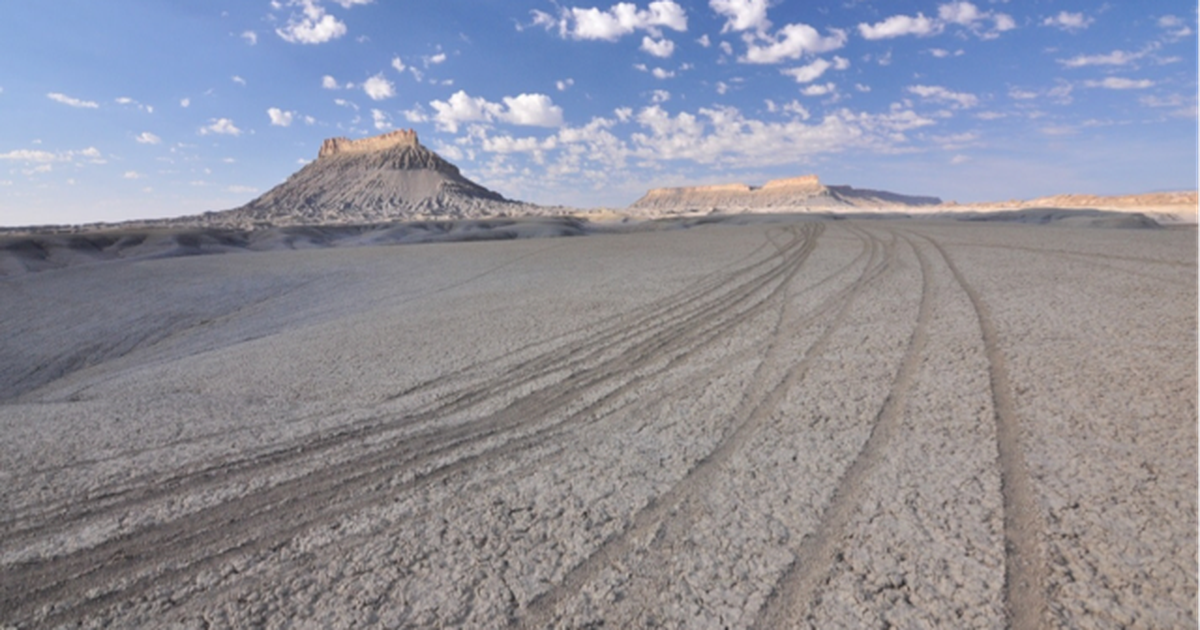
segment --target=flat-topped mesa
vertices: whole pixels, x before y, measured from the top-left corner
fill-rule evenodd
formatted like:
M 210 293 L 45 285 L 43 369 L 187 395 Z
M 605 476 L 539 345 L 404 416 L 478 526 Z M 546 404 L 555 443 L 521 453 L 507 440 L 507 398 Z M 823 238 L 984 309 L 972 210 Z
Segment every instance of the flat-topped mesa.
M 760 190 L 764 191 L 791 191 L 822 192 L 824 188 L 820 181 L 818 176 L 814 174 L 790 178 L 771 180 L 765 183 Z
M 376 136 L 354 140 L 343 137 L 331 138 L 324 140 L 318 154 L 319 159 L 339 154 L 352 153 L 365 153 L 382 150 L 398 146 L 409 146 L 416 147 L 420 146 L 415 130 L 410 129 L 406 130 L 398 130 Z

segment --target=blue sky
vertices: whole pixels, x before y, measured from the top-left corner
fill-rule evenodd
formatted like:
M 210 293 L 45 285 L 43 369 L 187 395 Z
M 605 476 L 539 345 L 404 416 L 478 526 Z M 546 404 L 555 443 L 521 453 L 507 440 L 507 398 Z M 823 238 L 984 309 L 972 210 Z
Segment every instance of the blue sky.
M 423 143 L 459 165 L 467 176 L 512 198 L 585 207 L 628 205 L 650 187 L 731 182 L 754 183 L 813 172 L 827 182 L 974 202 L 1074 192 L 1116 194 L 1197 187 L 1197 6 L 1194 2 L 946 1 L 663 0 L 597 4 L 535 0 L 174 0 L 51 0 L 9 4 L 0 32 L 0 209 L 0 225 L 90 222 L 173 216 L 236 207 L 265 192 L 315 156 L 324 137 L 373 135 L 395 128 L 416 128 Z

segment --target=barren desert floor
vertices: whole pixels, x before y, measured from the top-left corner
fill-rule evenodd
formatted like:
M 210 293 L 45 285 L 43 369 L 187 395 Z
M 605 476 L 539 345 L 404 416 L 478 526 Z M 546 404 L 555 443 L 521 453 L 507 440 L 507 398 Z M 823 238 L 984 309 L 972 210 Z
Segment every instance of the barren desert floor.
M 1118 230 L 910 221 L 823 221 L 775 217 L 675 230 L 568 238 L 248 253 L 85 265 L 0 279 L 0 627 L 340 627 L 1179 628 L 1197 625 L 1197 255 L 1195 230 Z

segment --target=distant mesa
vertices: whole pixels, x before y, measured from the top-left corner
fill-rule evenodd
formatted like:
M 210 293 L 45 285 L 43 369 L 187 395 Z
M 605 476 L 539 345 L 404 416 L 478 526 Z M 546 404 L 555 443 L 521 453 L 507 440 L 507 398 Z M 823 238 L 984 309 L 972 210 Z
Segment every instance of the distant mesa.
M 771 180 L 759 188 L 740 183 L 704 186 L 652 189 L 643 197 L 631 205 L 631 209 L 641 210 L 689 212 L 704 209 L 727 211 L 762 209 L 781 211 L 813 209 L 866 208 L 933 206 L 942 203 L 938 197 L 905 195 L 883 191 L 859 189 L 848 186 L 824 185 L 816 175 L 804 175 L 799 177 Z
M 429 219 L 465 219 L 540 213 L 538 207 L 510 200 L 462 176 L 458 168 L 421 144 L 414 130 L 398 130 L 377 136 L 354 140 L 341 137 L 324 140 L 315 160 L 263 195 L 239 208 L 207 215 L 210 223 L 246 227 L 390 222 Z

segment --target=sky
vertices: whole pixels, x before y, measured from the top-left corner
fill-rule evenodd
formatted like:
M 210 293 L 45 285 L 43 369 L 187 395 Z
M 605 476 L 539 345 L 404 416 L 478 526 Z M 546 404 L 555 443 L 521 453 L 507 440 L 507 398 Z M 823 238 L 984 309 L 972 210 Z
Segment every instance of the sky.
M 1066 0 L 886 1 L 840 0 L 663 0 L 592 4 L 561 0 L 47 0 L 6 4 L 0 33 L 0 226 L 63 224 L 177 216 L 240 206 L 275 186 L 313 158 L 327 137 L 359 138 L 401 128 L 415 128 L 423 144 L 459 166 L 466 176 L 512 199 L 580 207 L 625 207 L 653 187 L 740 182 L 758 186 L 770 179 L 816 173 L 825 182 L 968 202 L 1019 199 L 1062 193 L 1124 194 L 1197 188 L 1197 3 L 1179 0 L 1087 2 Z

